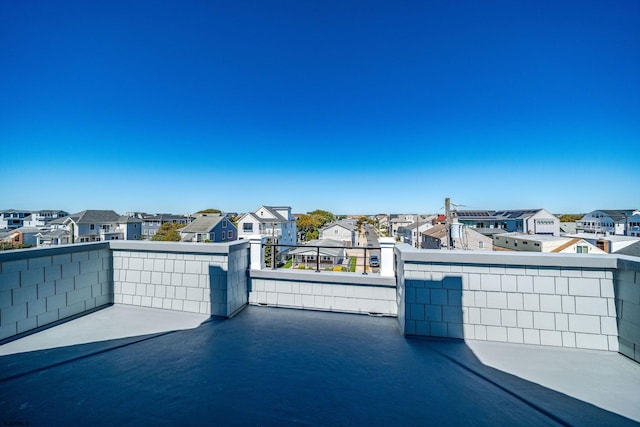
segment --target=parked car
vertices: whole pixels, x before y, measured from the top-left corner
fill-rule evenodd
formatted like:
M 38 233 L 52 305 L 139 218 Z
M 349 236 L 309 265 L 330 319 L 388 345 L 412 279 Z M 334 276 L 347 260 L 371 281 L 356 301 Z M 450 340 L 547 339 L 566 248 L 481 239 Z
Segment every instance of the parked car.
M 374 255 L 376 254 L 370 256 L 370 267 L 379 267 L 380 263 L 379 264 L 379 259 L 378 255 Z

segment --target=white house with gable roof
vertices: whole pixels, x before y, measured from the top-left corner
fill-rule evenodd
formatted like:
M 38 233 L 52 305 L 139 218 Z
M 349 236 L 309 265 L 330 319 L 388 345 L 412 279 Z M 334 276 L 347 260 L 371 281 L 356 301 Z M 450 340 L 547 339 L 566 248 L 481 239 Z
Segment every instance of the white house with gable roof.
M 260 206 L 256 211 L 247 213 L 241 216 L 238 222 L 238 239 L 246 239 L 251 236 L 260 235 L 275 240 L 275 243 L 282 245 L 290 244 L 295 245 L 297 242 L 297 227 L 295 219 L 291 212 L 291 207 Z

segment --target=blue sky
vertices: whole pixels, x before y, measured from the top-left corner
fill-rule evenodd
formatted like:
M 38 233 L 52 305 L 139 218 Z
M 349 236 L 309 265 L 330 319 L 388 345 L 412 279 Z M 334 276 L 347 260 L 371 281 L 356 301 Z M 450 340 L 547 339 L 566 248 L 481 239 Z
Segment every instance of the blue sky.
M 291 205 L 296 213 L 325 208 L 336 213 L 437 212 L 447 198 L 469 208 L 545 208 L 553 212 L 583 212 L 605 208 L 640 208 L 640 1 L 627 1 L 261 1 L 50 1 L 4 2 L 0 3 L 0 168 L 0 209 L 64 209 L 72 212 L 87 209 L 186 213 L 209 207 L 241 212 L 263 205 Z

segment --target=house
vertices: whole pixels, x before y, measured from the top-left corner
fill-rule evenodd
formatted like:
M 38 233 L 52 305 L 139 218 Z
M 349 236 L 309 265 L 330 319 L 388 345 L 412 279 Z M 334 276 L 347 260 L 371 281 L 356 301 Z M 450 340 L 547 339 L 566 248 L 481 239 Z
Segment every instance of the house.
M 72 214 L 66 217 L 57 219 L 50 222 L 51 229 L 56 230 L 62 229 L 69 231 L 70 243 L 78 243 L 111 240 L 137 240 L 142 238 L 142 221 L 139 219 L 122 215 L 122 216 L 111 210 L 85 210 L 80 212 Z
M 181 241 L 186 242 L 225 242 L 237 240 L 237 229 L 229 219 L 227 214 L 209 214 L 200 216 L 184 227 L 178 230 L 181 237 Z
M 321 239 L 329 239 L 342 242 L 343 245 L 350 246 L 356 246 L 357 228 L 356 222 L 353 220 L 339 220 L 328 224 L 319 230 Z
M 392 214 L 388 222 L 389 228 L 389 235 L 393 237 L 397 237 L 397 233 L 400 228 L 407 226 L 415 222 L 416 215 L 412 214 Z
M 52 221 L 59 218 L 62 218 L 69 215 L 69 213 L 65 211 L 61 210 L 39 210 L 31 212 L 31 226 L 38 227 L 46 226 Z
M 47 226 L 50 221 L 69 215 L 66 211 L 58 210 L 21 211 L 19 210 L 9 209 L 0 211 L 0 228 L 15 229 L 25 226 L 30 227 L 40 227 Z
M 10 239 L 13 245 L 30 245 L 37 246 L 37 235 L 42 231 L 38 228 L 34 227 L 28 227 L 24 226 L 13 230 L 10 234 Z
M 451 233 L 453 234 L 451 249 L 474 250 L 479 250 L 490 251 L 494 248 L 492 239 L 476 231 L 475 229 L 460 225 Z M 449 249 L 449 233 L 445 224 L 437 224 L 429 229 L 421 233 L 422 237 L 422 243 L 421 247 L 424 249 Z
M 0 229 L 9 229 L 11 230 L 19 228 L 25 225 L 23 220 L 31 215 L 31 211 L 24 211 L 11 209 L 0 211 Z
M 150 239 L 155 235 L 162 224 L 167 223 L 172 223 L 184 225 L 188 225 L 194 220 L 194 216 L 167 214 L 156 214 L 152 215 L 146 214 L 141 215 L 142 223 L 142 235 L 143 239 Z
M 456 210 L 454 213 L 459 222 L 470 228 L 474 228 L 483 234 L 488 235 L 497 234 L 492 230 L 503 230 L 502 233 L 507 232 L 518 232 L 531 234 L 560 236 L 560 222 L 558 218 L 544 209 L 526 209 L 524 210 L 503 210 L 499 211 L 481 210 Z
M 576 224 L 576 233 L 610 234 L 615 235 L 622 235 L 626 236 L 630 235 L 631 221 L 635 224 L 633 231 L 635 233 L 640 233 L 640 228 L 638 228 L 640 221 L 640 210 L 627 209 L 625 210 L 595 210 L 582 217 Z
M 420 220 L 420 222 L 416 222 L 403 226 L 399 227 L 397 230 L 396 238 L 405 243 L 409 244 L 414 247 L 418 247 L 417 243 L 422 233 L 428 230 L 433 227 L 433 220 L 437 217 L 433 216 L 434 217 L 428 217 Z
M 46 231 L 42 231 L 36 235 L 37 243 L 37 247 L 54 246 L 63 245 L 71 243 L 70 231 L 62 228 Z
M 238 222 L 238 239 L 246 239 L 252 236 L 258 235 L 274 240 L 274 243 L 284 245 L 290 244 L 294 246 L 297 242 L 297 228 L 295 220 L 291 212 L 291 207 L 260 206 L 256 211 L 247 213 L 241 216 Z
M 345 258 L 345 250 L 342 242 L 330 239 L 320 239 L 307 242 L 305 245 L 310 247 L 299 247 L 290 251 L 289 255 L 294 256 L 294 263 L 298 265 L 302 265 L 306 267 L 316 267 L 318 264 L 317 260 L 319 259 L 319 266 L 326 269 L 341 265 Z
M 493 236 L 493 243 L 495 248 L 500 248 L 508 250 L 517 251 L 557 253 L 599 254 L 606 254 L 606 252 L 594 245 L 583 239 L 577 238 L 542 235 L 533 235 L 522 233 L 506 233 Z
M 611 235 L 606 235 L 588 232 L 586 232 L 567 235 L 564 237 L 579 238 L 584 240 L 608 253 L 615 253 L 623 249 L 640 241 L 640 237 L 633 236 L 617 235 L 609 234 Z

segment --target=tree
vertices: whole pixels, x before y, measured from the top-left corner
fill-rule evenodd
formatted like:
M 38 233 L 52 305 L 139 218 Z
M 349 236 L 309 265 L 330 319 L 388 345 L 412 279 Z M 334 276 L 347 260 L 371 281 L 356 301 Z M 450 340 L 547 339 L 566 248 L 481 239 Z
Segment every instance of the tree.
M 209 208 L 210 209 L 206 209 L 196 212 L 196 214 L 219 214 L 223 212 L 221 210 Z
M 318 220 L 319 220 L 321 224 L 320 226 L 322 226 L 330 222 L 335 220 L 335 215 L 332 213 L 328 211 L 317 209 L 308 214 L 314 217 Z
M 180 241 L 181 239 L 179 232 L 177 230 L 185 226 L 183 224 L 171 223 L 167 222 L 162 224 L 155 235 L 153 236 L 151 240 L 156 241 Z
M 230 216 L 228 217 L 229 221 L 231 221 L 233 225 L 237 227 L 238 225 L 238 221 L 240 220 L 241 216 Z
M 328 211 L 318 209 L 306 214 L 304 214 L 299 217 L 297 221 L 297 227 L 299 232 L 303 234 L 306 241 L 317 239 L 319 236 L 319 228 L 334 220 L 335 218 L 334 214 Z
M 564 214 L 560 216 L 559 217 L 560 222 L 573 222 L 578 221 L 585 215 L 579 214 Z

